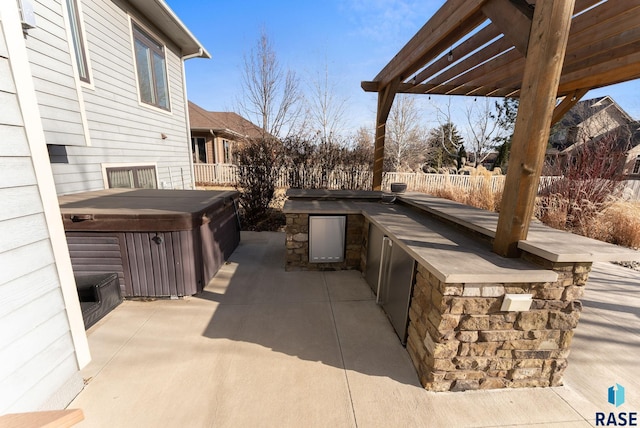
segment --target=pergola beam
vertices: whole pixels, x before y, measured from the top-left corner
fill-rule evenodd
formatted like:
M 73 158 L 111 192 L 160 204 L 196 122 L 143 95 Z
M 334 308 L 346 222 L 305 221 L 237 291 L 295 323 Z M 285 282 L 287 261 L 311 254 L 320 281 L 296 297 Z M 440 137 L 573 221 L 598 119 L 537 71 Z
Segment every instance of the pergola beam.
M 531 29 L 529 48 L 526 59 L 519 107 L 512 141 L 509 165 L 493 249 L 498 254 L 509 257 L 515 257 L 520 253 L 517 247 L 519 240 L 526 239 L 530 222 L 533 212 L 550 129 L 552 115 L 569 35 L 572 14 L 574 9 L 575 0 L 542 0 L 537 2 Z
M 446 50 L 462 37 L 470 32 L 486 20 L 480 9 L 487 0 L 450 0 L 444 4 L 422 28 L 399 52 L 383 69 L 373 80 L 380 82 L 380 87 L 384 88 L 392 81 L 398 78 L 405 80 L 442 52 Z
M 524 56 L 526 56 L 533 13 L 533 9 L 523 8 L 520 2 L 516 6 L 516 2 L 509 0 L 489 0 L 482 8 L 483 13 L 504 33 L 504 35 L 517 50 Z
M 396 93 L 507 97 L 521 98 L 513 139 L 508 173 L 494 250 L 502 255 L 516 256 L 518 240 L 526 239 L 551 123 L 558 121 L 588 90 L 634 79 L 640 77 L 640 0 L 448 0 L 382 70 L 373 81 L 361 83 L 365 91 L 379 93 L 376 132 L 374 170 L 374 189 L 381 188 L 386 121 Z M 556 98 L 565 96 L 564 100 L 556 106 Z
M 494 25 L 490 24 L 481 29 L 472 37 L 466 40 L 455 48 L 455 52 L 452 50 L 448 51 L 455 57 L 462 58 L 482 47 L 483 45 L 500 36 L 501 33 Z M 418 84 L 423 82 L 437 72 L 449 66 L 454 59 L 447 54 L 441 57 L 416 75 L 414 84 Z

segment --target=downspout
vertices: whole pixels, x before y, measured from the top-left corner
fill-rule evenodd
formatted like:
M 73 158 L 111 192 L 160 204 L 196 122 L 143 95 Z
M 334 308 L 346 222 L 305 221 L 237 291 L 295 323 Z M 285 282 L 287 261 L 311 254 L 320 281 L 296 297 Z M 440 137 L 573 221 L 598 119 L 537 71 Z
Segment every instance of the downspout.
M 201 57 L 203 56 L 204 52 L 203 48 L 199 48 L 198 51 L 192 54 L 188 54 L 181 57 L 182 66 L 183 88 L 183 94 L 185 102 L 185 118 L 187 137 L 187 144 L 189 164 L 191 179 L 191 189 L 196 189 L 195 182 L 195 174 L 191 144 L 190 118 L 189 113 L 186 78 L 185 61 L 189 59 Z M 182 184 L 184 190 L 184 181 Z

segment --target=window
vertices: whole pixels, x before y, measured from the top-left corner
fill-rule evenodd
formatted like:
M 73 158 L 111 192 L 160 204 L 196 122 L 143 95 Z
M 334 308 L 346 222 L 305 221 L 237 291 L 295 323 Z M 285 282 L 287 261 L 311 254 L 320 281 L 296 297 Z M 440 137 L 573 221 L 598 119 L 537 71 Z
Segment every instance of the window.
M 157 188 L 157 182 L 155 166 L 132 166 L 128 167 L 114 167 L 106 168 L 107 179 L 109 188 L 141 188 L 152 189 Z
M 192 150 L 193 158 L 194 163 L 206 163 L 206 143 L 205 138 L 201 137 L 191 137 L 192 146 Z
M 135 58 L 140 96 L 142 102 L 167 110 L 170 110 L 168 87 L 166 71 L 164 46 L 157 42 L 137 26 L 134 23 L 133 29 Z
M 90 81 L 86 51 L 81 29 L 80 16 L 78 8 L 77 0 L 66 0 L 67 10 L 75 56 L 79 76 L 80 80 L 88 83 Z
M 635 162 L 632 172 L 632 174 L 640 174 L 640 155 L 638 155 Z
M 230 148 L 230 144 L 228 140 L 223 140 L 223 149 L 224 163 L 231 163 Z

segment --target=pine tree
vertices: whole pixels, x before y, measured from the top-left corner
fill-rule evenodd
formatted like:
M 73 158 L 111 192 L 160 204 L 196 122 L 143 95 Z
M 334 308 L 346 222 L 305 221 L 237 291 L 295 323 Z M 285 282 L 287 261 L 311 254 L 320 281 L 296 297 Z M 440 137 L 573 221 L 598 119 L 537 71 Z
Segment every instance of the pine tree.
M 430 148 L 430 152 L 426 162 L 427 166 L 438 169 L 444 167 L 456 166 L 458 162 L 458 153 L 463 146 L 463 140 L 458 131 L 454 123 L 449 122 L 432 129 L 429 134 L 428 141 L 428 145 Z
M 506 136 L 501 136 L 495 139 L 496 143 L 500 144 L 497 156 L 492 166 L 492 170 L 497 167 L 501 169 L 502 173 L 506 173 L 513 134 L 518 109 L 519 101 L 518 99 L 510 98 L 504 98 L 502 103 L 496 102 L 497 119 L 499 128 L 506 131 Z

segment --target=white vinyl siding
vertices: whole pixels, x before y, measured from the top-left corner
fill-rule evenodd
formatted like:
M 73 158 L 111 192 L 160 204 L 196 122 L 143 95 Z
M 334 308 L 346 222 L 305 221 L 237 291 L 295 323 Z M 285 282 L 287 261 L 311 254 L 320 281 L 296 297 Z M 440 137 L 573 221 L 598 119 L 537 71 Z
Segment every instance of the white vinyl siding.
M 31 32 L 27 39 L 33 74 L 37 75 L 36 88 L 48 144 L 65 145 L 68 163 L 56 163 L 52 165 L 58 195 L 105 189 L 102 164 L 155 164 L 159 187 L 190 188 L 192 182 L 190 162 L 190 139 L 187 131 L 183 85 L 183 70 L 180 50 L 143 17 L 128 9 L 127 2 L 107 0 L 76 0 L 81 8 L 87 52 L 90 59 L 91 86 L 74 84 L 72 63 L 75 59 L 68 40 L 60 2 L 65 0 L 34 0 L 34 8 L 37 14 L 43 13 L 48 19 L 43 24 L 49 34 L 55 33 L 57 49 L 48 49 L 49 35 L 44 43 L 36 35 L 40 28 Z M 132 17 L 146 33 L 163 46 L 170 107 L 170 111 L 140 103 L 132 40 Z M 82 109 L 86 118 L 89 146 L 85 143 L 81 115 L 68 109 L 73 99 L 78 112 Z M 48 51 L 56 59 L 42 58 Z M 78 106 L 77 90 L 81 95 L 81 102 Z M 56 17 L 52 11 L 57 8 L 60 16 Z M 56 69 L 58 63 L 67 62 Z M 46 64 L 51 64 L 52 69 L 47 69 Z M 31 51 L 32 44 L 37 51 Z
M 32 74 L 47 143 L 68 145 L 87 146 L 82 125 L 81 109 L 69 45 L 63 12 L 62 0 L 35 0 L 33 4 L 36 16 L 37 28 L 30 30 L 25 40 L 27 45 Z
M 0 414 L 40 410 L 54 407 L 51 402 L 64 403 L 56 408 L 62 408 L 82 387 L 72 334 L 49 227 L 40 184 L 33 161 L 32 147 L 25 131 L 29 124 L 24 123 L 13 73 L 9 66 L 9 52 L 6 48 L 4 34 L 10 27 L 14 30 L 7 35 L 24 44 L 15 6 L 0 5 L 0 125 L 0 200 L 2 204 L 0 211 L 0 297 L 0 404 Z M 16 11 L 14 23 L 3 13 L 10 12 Z M 75 386 L 74 390 L 66 390 L 71 381 Z M 29 69 L 23 56 L 24 68 Z

